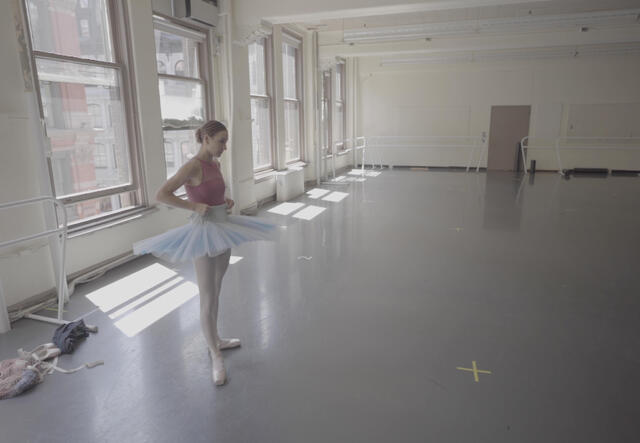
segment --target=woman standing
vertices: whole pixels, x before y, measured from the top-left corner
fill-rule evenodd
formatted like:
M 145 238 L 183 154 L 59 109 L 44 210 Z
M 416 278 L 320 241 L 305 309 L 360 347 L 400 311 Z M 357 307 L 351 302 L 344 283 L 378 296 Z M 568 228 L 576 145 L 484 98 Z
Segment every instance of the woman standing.
M 209 348 L 213 363 L 212 377 L 216 385 L 223 385 L 227 379 L 221 350 L 240 346 L 240 340 L 219 338 L 217 324 L 219 297 L 223 277 L 229 264 L 231 247 L 253 240 L 271 240 L 275 231 L 275 225 L 253 217 L 227 215 L 235 202 L 224 195 L 226 187 L 220 169 L 218 159 L 226 149 L 228 134 L 225 125 L 212 119 L 196 130 L 196 141 L 201 144 L 199 152 L 181 167 L 175 175 L 167 180 L 157 193 L 157 200 L 166 204 L 193 211 L 190 223 L 134 244 L 134 253 L 139 254 L 151 253 L 174 262 L 193 260 L 200 294 L 200 317 L 203 333 Z M 183 200 L 175 195 L 175 191 L 184 185 L 189 200 Z

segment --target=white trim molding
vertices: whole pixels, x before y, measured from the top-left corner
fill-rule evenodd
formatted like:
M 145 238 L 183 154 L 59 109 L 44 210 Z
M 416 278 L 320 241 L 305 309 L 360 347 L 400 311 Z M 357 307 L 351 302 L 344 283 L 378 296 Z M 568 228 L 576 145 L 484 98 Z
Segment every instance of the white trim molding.
M 242 37 L 233 41 L 233 44 L 237 46 L 247 46 L 252 43 L 262 38 L 271 36 L 273 32 L 272 26 L 268 23 L 262 22 L 262 23 L 252 26 L 245 27 L 237 33 L 242 36 Z
M 322 72 L 332 69 L 336 64 L 337 63 L 336 58 L 332 57 L 330 58 L 319 58 L 318 63 L 318 70 Z

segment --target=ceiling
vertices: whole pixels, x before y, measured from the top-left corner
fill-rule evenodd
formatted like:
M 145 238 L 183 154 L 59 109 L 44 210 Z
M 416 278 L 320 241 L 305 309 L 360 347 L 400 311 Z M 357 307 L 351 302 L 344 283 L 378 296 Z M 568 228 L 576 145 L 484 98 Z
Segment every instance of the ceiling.
M 356 16 L 352 12 L 348 18 L 314 20 L 310 18 L 297 24 L 309 30 L 322 32 L 351 30 L 432 23 L 446 23 L 459 21 L 480 20 L 514 17 L 533 17 L 599 11 L 605 11 L 640 8 L 640 0 L 583 0 L 579 1 L 571 0 L 553 0 L 491 6 L 473 7 L 424 11 L 415 11 L 408 13 L 393 13 L 393 8 L 389 8 L 388 13 L 372 16 Z
M 525 0 L 433 0 L 419 3 L 356 10 L 330 11 L 302 17 L 292 22 L 305 29 L 319 32 L 320 57 L 326 59 L 356 57 L 399 57 L 398 62 L 419 57 L 421 62 L 447 62 L 451 60 L 479 60 L 521 56 L 544 57 L 557 57 L 569 54 L 596 54 L 612 51 L 622 54 L 640 54 L 640 0 L 546 0 L 529 2 Z M 335 19 L 341 13 L 345 18 Z M 485 6 L 474 6 L 483 2 Z

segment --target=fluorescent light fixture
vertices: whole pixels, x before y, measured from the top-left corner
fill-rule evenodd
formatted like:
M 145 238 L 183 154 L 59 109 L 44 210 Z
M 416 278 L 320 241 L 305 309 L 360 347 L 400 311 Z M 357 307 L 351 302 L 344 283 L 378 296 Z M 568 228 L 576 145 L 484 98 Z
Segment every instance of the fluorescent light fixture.
M 231 256 L 230 259 L 230 263 L 231 265 L 236 263 L 242 260 L 243 258 L 244 257 L 235 256 Z
M 116 322 L 114 325 L 129 337 L 133 337 L 148 327 L 199 294 L 198 287 L 193 283 L 187 281 L 168 291 L 129 315 Z
M 145 294 L 157 287 L 165 284 L 178 275 L 176 272 L 158 263 L 155 263 L 94 291 L 84 296 L 88 299 L 102 311 L 107 312 L 122 304 L 126 303 L 130 300 Z
M 563 46 L 544 48 L 536 48 L 511 50 L 466 52 L 462 54 L 452 53 L 448 55 L 444 54 L 433 56 L 423 56 L 410 58 L 382 59 L 379 65 L 384 66 L 408 64 L 450 63 L 463 62 L 475 62 L 508 61 L 562 58 L 575 58 L 583 56 L 628 55 L 640 54 L 640 43 L 623 43 L 617 44 L 574 46 Z
M 294 218 L 302 219 L 306 220 L 310 220 L 314 218 L 326 210 L 326 208 L 310 205 L 293 215 Z
M 319 188 L 315 188 L 305 193 L 310 197 L 308 198 L 317 199 L 329 193 L 331 191 L 329 190 Z
M 485 33 L 518 32 L 516 33 L 542 31 L 552 29 L 580 29 L 580 27 L 632 25 L 636 23 L 640 9 L 628 9 L 624 10 L 602 11 L 569 14 L 549 15 L 526 15 L 518 17 L 513 17 L 420 24 L 412 25 L 344 30 L 344 43 L 358 43 L 423 39 L 438 36 L 465 35 Z
M 288 203 L 283 203 L 267 211 L 269 212 L 281 215 L 288 215 L 297 210 L 301 208 L 306 204 L 302 203 L 292 203 L 286 202 Z
M 448 54 L 428 56 L 392 59 L 383 59 L 380 63 L 381 66 L 397 65 L 408 64 L 418 64 L 441 63 L 468 62 L 473 62 L 473 55 L 470 53 L 454 53 L 452 54 Z
M 339 176 L 335 178 L 330 181 L 336 182 L 339 182 L 345 180 L 346 176 Z
M 340 191 L 335 191 L 330 194 L 322 199 L 323 201 L 338 202 L 342 201 L 345 198 L 349 195 L 348 193 L 338 192 Z
M 370 171 L 366 171 L 365 175 L 369 177 L 376 177 L 380 175 L 381 173 L 382 172 Z

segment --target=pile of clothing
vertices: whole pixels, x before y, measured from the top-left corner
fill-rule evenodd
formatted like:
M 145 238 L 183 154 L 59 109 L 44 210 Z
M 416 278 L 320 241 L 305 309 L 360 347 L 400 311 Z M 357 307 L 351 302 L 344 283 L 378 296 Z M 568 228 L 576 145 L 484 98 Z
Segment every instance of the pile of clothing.
M 92 368 L 105 363 L 101 361 L 88 363 L 74 369 L 62 369 L 57 366 L 57 360 L 59 355 L 73 352 L 79 343 L 92 332 L 97 332 L 97 327 L 85 325 L 84 320 L 80 320 L 62 325 L 56 329 L 54 333 L 53 342 L 40 345 L 31 351 L 18 350 L 18 358 L 0 361 L 0 400 L 14 397 L 27 391 L 43 381 L 45 376 L 56 371 L 68 374 L 73 373 L 85 368 Z

